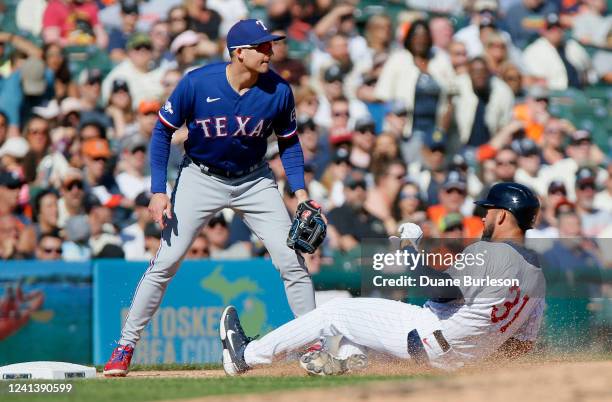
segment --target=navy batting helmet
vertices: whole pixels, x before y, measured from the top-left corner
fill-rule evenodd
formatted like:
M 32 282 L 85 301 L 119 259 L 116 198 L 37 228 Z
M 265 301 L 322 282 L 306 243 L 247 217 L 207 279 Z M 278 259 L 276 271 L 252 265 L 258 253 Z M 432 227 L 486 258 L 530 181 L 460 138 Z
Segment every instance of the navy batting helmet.
M 506 182 L 496 184 L 491 187 L 485 200 L 477 201 L 474 203 L 486 209 L 504 209 L 512 213 L 516 219 L 520 228 L 524 230 L 530 229 L 533 225 L 540 206 L 539 200 L 532 190 L 526 186 L 515 182 Z

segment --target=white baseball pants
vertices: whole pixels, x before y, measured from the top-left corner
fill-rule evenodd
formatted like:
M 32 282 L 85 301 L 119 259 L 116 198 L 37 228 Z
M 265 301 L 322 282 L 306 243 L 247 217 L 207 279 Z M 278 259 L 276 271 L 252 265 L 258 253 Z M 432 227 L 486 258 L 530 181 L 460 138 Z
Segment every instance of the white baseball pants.
M 321 338 L 341 335 L 342 339 L 338 353 L 340 359 L 359 353 L 365 354 L 365 348 L 400 358 L 407 359 L 411 357 L 408 352 L 407 337 L 409 332 L 416 329 L 426 345 L 425 349 L 430 360 L 436 360 L 445 354 L 432 335 L 434 331 L 441 330 L 440 320 L 428 309 L 418 306 L 385 299 L 371 298 L 339 299 L 328 302 L 314 310 L 287 323 L 257 340 L 250 342 L 246 347 L 244 357 L 249 366 L 271 363 L 276 355 L 300 349 L 311 344 Z

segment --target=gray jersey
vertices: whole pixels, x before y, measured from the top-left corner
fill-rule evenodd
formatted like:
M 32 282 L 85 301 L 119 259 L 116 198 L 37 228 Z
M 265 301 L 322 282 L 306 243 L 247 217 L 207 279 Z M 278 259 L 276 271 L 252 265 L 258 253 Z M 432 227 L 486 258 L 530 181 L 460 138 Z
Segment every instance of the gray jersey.
M 486 356 L 493 352 L 511 336 L 523 340 L 535 340 L 541 322 L 544 305 L 545 285 L 544 276 L 533 253 L 512 243 L 497 243 L 480 241 L 469 246 L 463 252 L 464 258 L 469 255 L 473 256 L 468 263 L 455 262 L 454 266 L 447 271 L 449 276 L 456 279 L 457 286 L 462 294 L 462 299 L 447 303 L 428 302 L 427 306 L 437 315 L 442 322 L 444 335 L 457 351 L 472 357 Z

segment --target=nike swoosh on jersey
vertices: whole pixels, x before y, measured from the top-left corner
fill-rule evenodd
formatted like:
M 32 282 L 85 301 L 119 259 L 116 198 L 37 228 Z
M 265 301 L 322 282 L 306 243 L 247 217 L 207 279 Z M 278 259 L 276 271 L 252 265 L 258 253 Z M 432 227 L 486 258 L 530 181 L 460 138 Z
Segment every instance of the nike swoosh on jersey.
M 206 100 L 207 104 L 208 103 L 214 102 L 221 99 L 222 98 L 213 98 L 207 97 Z

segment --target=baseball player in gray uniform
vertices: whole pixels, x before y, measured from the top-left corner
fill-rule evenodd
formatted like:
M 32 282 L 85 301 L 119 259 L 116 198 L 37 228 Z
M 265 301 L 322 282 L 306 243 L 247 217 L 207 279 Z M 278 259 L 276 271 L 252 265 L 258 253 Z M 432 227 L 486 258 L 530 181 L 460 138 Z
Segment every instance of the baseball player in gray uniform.
M 227 375 L 237 375 L 258 365 L 271 363 L 275 355 L 302 348 L 320 337 L 343 336 L 335 356 L 326 350 L 312 350 L 301 356 L 300 365 L 311 374 L 323 375 L 344 373 L 364 368 L 367 362 L 365 350 L 369 349 L 389 355 L 444 369 L 452 369 L 489 357 L 498 352 L 504 356 L 515 356 L 529 351 L 537 337 L 544 310 L 544 277 L 532 252 L 522 247 L 525 231 L 532 226 L 539 208 L 539 201 L 530 189 L 517 183 L 501 183 L 492 187 L 486 200 L 476 202 L 487 210 L 483 240 L 472 244 L 465 249 L 462 254 L 475 256 L 473 262 L 461 267 L 456 263 L 443 275 L 448 279 L 457 279 L 459 284 L 451 286 L 448 294 L 454 294 L 456 289 L 461 293 L 451 298 L 442 297 L 428 301 L 423 307 L 379 298 L 335 299 L 302 316 L 298 317 L 257 340 L 250 339 L 244 334 L 235 308 L 230 306 L 225 309 L 220 321 L 220 335 L 223 346 L 223 364 Z M 468 283 L 462 280 L 468 277 L 475 279 L 515 279 L 518 285 L 502 284 L 498 286 L 479 283 Z M 414 240 L 422 237 L 422 231 L 416 224 L 403 224 L 401 238 Z M 422 267 L 432 272 L 428 279 L 439 277 L 430 268 Z
M 293 94 L 287 82 L 269 69 L 272 43 L 285 37 L 271 34 L 260 20 L 240 20 L 228 31 L 227 42 L 232 62 L 212 64 L 194 70 L 184 76 L 161 110 L 151 139 L 152 198 L 148 210 L 162 228 L 162 238 L 158 251 L 137 287 L 118 345 L 104 368 L 106 376 L 126 376 L 134 349 L 142 331 L 157 310 L 168 284 L 177 271 L 181 260 L 202 227 L 216 213 L 224 208 L 231 208 L 241 215 L 249 228 L 262 240 L 283 280 L 290 307 L 297 317 L 315 309 L 313 286 L 302 256 L 288 246 L 287 237 L 292 224 L 271 171 L 264 159 L 268 137 L 274 133 L 277 137 L 281 156 L 288 183 L 300 203 L 317 211 L 317 204 L 308 199 L 304 183 L 303 153 L 296 133 L 297 127 Z M 170 201 L 166 194 L 166 171 L 172 133 L 185 123 L 189 133 L 185 145 L 185 157 Z M 322 239 L 318 230 L 319 244 Z

